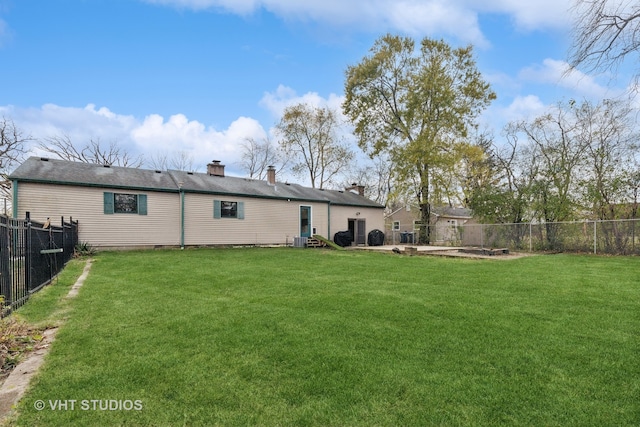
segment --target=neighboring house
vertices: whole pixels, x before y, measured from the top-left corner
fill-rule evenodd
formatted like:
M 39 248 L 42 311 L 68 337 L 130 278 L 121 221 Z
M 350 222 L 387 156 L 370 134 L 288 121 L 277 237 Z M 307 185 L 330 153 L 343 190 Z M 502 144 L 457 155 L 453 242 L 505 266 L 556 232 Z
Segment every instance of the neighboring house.
M 314 189 L 294 184 L 276 182 L 274 169 L 270 168 L 267 181 L 224 176 L 224 166 L 215 160 L 207 166 L 207 173 L 149 170 L 82 163 L 36 157 L 30 157 L 8 177 L 12 181 L 14 217 L 23 219 L 28 211 L 34 220 L 43 221 L 47 218 L 71 217 L 79 222 L 79 240 L 100 248 L 113 248 L 273 244 L 291 244 L 295 237 L 307 237 L 318 234 L 331 239 L 336 232 L 350 230 L 357 244 L 366 244 L 367 232 L 384 228 L 383 206 L 367 199 L 362 195 L 364 187 L 359 186 L 343 191 Z
M 477 224 L 470 209 L 465 208 L 443 207 L 432 207 L 431 212 L 431 244 L 443 243 L 454 244 L 462 244 L 462 241 L 466 234 L 475 232 L 474 227 L 464 227 L 466 233 L 462 233 L 463 226 L 468 226 Z M 421 214 L 420 209 L 416 206 L 408 204 L 397 208 L 385 217 L 385 225 L 386 241 L 388 244 L 409 243 L 417 242 Z

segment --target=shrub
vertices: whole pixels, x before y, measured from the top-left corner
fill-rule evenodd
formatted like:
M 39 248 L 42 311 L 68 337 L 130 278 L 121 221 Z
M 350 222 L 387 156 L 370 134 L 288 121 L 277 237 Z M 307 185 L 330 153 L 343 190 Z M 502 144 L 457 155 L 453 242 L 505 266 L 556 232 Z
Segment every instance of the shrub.
M 79 242 L 75 247 L 75 255 L 78 256 L 90 256 L 95 254 L 96 250 L 90 243 L 86 242 Z

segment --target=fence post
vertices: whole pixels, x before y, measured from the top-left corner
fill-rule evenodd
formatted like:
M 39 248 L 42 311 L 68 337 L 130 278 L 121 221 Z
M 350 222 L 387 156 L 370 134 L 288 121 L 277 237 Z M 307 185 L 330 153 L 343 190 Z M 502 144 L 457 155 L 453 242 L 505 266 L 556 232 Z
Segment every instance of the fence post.
M 10 238 L 9 221 L 7 215 L 0 216 L 0 223 L 2 227 L 6 229 L 6 233 L 2 229 L 2 235 L 0 238 L 1 245 L 0 250 L 0 296 L 4 296 L 4 305 L 10 306 L 13 301 L 10 270 Z M 4 307 L 0 303 L 0 319 L 3 315 Z
M 24 247 L 25 281 L 26 289 L 31 291 L 31 252 L 32 248 L 31 241 L 32 235 L 30 213 L 28 210 L 26 213 L 26 219 L 25 238 Z
M 598 221 L 594 220 L 594 227 L 593 242 L 593 246 L 594 254 L 597 254 L 597 222 Z
M 66 245 L 66 231 L 65 227 L 64 216 L 61 216 L 62 239 L 63 256 L 62 254 L 63 263 L 66 258 L 66 254 L 67 250 Z
M 532 252 L 532 224 L 533 223 L 529 222 L 529 252 Z

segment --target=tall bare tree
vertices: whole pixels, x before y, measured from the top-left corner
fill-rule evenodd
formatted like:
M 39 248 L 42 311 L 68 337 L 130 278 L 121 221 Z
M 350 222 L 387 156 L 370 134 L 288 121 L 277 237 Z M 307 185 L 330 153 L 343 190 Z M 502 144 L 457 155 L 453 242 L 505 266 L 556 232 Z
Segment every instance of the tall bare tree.
M 152 169 L 161 170 L 165 170 L 174 169 L 183 171 L 194 172 L 193 162 L 194 164 L 193 156 L 186 151 L 181 150 L 173 152 L 170 156 L 164 152 L 158 152 L 149 156 L 149 157 L 145 164 Z
M 114 141 L 110 142 L 108 145 L 104 145 L 99 138 L 91 140 L 83 146 L 74 144 L 68 135 L 63 134 L 46 138 L 38 144 L 39 148 L 54 155 L 60 159 L 86 163 L 102 164 L 138 168 L 142 166 L 144 162 L 141 155 L 134 156 Z
M 274 166 L 277 171 L 282 171 L 286 167 L 288 160 L 272 141 L 268 136 L 259 140 L 249 137 L 243 140 L 241 158 L 239 164 L 242 170 L 252 179 L 258 179 L 262 180 L 266 179 L 268 166 Z
M 348 188 L 354 183 L 364 185 L 365 189 L 365 197 L 380 204 L 387 206 L 390 200 L 393 196 L 392 192 L 394 187 L 393 182 L 393 164 L 383 155 L 376 157 L 366 164 L 353 168 L 349 168 L 350 172 L 347 178 L 343 183 L 343 187 Z
M 573 44 L 570 51 L 569 62 L 573 68 L 583 67 L 587 72 L 616 70 L 629 54 L 633 56 L 633 63 L 637 62 L 640 49 L 640 3 L 636 1 L 620 0 L 574 0 L 574 9 L 575 15 Z M 636 70 L 636 80 L 640 71 Z
M 12 168 L 23 159 L 25 152 L 24 144 L 32 139 L 30 136 L 26 135 L 15 125 L 14 121 L 3 116 L 0 122 L 0 193 L 2 198 L 9 199 L 11 195 L 11 184 L 7 177 Z
M 292 158 L 293 165 L 292 169 L 295 174 L 302 176 L 307 175 L 313 188 L 324 188 L 332 183 L 351 164 L 354 154 L 342 140 L 339 130 L 341 125 L 335 112 L 329 108 L 314 107 L 303 103 L 286 108 L 283 116 L 277 127 L 280 138 L 279 144 L 284 153 Z

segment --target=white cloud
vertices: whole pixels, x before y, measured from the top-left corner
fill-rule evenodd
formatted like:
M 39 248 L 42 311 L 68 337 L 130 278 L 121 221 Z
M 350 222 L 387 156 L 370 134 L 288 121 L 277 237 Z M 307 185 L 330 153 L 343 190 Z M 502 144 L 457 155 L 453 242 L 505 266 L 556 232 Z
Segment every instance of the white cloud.
M 71 107 L 64 107 L 53 104 L 46 104 L 39 108 L 18 108 L 11 106 L 1 107 L 0 111 L 7 116 L 12 118 L 16 124 L 24 133 L 29 135 L 36 141 L 42 141 L 47 138 L 56 136 L 67 135 L 72 141 L 85 142 L 99 138 L 105 142 L 127 140 L 129 131 L 135 123 L 135 117 L 115 114 L 103 107 L 98 110 L 91 104 L 83 108 Z
M 479 123 L 482 129 L 492 130 L 497 137 L 501 134 L 504 128 L 508 123 L 523 120 L 530 120 L 543 114 L 547 110 L 548 106 L 537 95 L 527 95 L 525 96 L 517 96 L 507 105 L 500 105 L 498 104 L 492 105 L 484 111 L 479 119 Z
M 293 105 L 302 103 L 317 107 L 329 107 L 341 115 L 342 111 L 341 106 L 344 99 L 343 95 L 330 94 L 328 98 L 324 98 L 315 92 L 309 92 L 301 96 L 296 93 L 294 89 L 280 84 L 274 92 L 266 92 L 260 102 L 260 105 L 265 108 L 275 117 L 279 119 L 283 114 L 284 110 L 288 107 Z
M 602 99 L 607 97 L 616 96 L 623 92 L 621 90 L 611 89 L 599 84 L 593 76 L 587 75 L 577 70 L 568 71 L 569 67 L 565 61 L 550 59 L 545 59 L 543 63 L 527 67 L 521 70 L 518 76 L 522 81 L 527 82 L 556 85 L 563 88 L 572 91 L 576 96 L 597 99 Z
M 314 21 L 352 29 L 375 31 L 398 31 L 408 33 L 415 36 L 433 34 L 447 34 L 466 43 L 472 43 L 479 46 L 486 46 L 487 42 L 479 26 L 478 17 L 481 13 L 510 15 L 515 26 L 524 31 L 553 27 L 558 28 L 566 28 L 571 0 L 538 0 L 534 2 L 518 0 L 486 0 L 481 2 L 476 0 L 310 0 L 303 1 L 297 0 L 142 0 L 150 3 L 197 10 L 210 9 L 218 9 L 241 15 L 248 15 L 262 8 L 286 20 L 305 22 Z
M 99 140 L 107 145 L 113 141 L 132 155 L 141 155 L 149 161 L 155 154 L 185 152 L 194 159 L 194 168 L 203 171 L 207 163 L 214 159 L 220 160 L 229 166 L 232 173 L 235 165 L 240 161 L 242 143 L 248 138 L 260 140 L 266 137 L 271 130 L 265 130 L 257 120 L 249 117 L 238 117 L 225 129 L 218 129 L 195 120 L 191 120 L 183 114 L 175 114 L 166 119 L 159 114 L 152 114 L 140 119 L 130 115 L 117 114 L 106 107 L 97 108 L 93 103 L 82 108 L 60 106 L 53 104 L 47 104 L 37 108 L 19 108 L 12 106 L 0 106 L 0 116 L 10 117 L 23 133 L 33 138 L 33 143 L 29 148 L 34 155 L 44 155 L 37 147 L 38 143 L 55 136 L 68 136 L 73 143 L 82 146 L 92 140 Z M 302 102 L 317 106 L 328 106 L 341 113 L 342 96 L 332 94 L 326 99 L 315 93 L 299 95 L 291 88 L 281 85 L 274 92 L 266 93 L 260 103 L 266 109 L 278 120 L 287 106 Z
M 214 159 L 223 161 L 226 165 L 239 161 L 241 144 L 247 138 L 252 137 L 258 139 L 264 137 L 265 132 L 260 124 L 254 119 L 243 117 L 237 119 L 225 130 L 216 130 L 197 121 L 191 121 L 182 114 L 173 115 L 166 122 L 162 116 L 155 114 L 146 117 L 131 133 L 131 139 L 144 153 L 185 151 L 193 157 L 196 167 L 201 169 L 210 161 Z
M 534 1 L 512 0 L 485 0 L 481 2 L 474 0 L 465 0 L 468 7 L 481 12 L 506 14 L 511 16 L 516 27 L 523 31 L 529 31 L 544 28 L 566 28 L 569 19 L 570 9 L 573 4 L 573 0 L 538 0 Z
M 484 47 L 489 44 L 482 34 L 479 27 L 477 14 L 471 9 L 462 7 L 454 2 L 444 0 L 424 2 L 409 1 L 390 3 L 388 13 L 388 25 L 393 28 L 399 29 L 410 34 L 419 34 L 430 33 L 447 34 L 467 42 L 472 42 L 476 45 Z
M 528 95 L 526 96 L 517 96 L 508 107 L 502 111 L 502 115 L 507 121 L 526 120 L 542 115 L 546 111 L 547 107 L 536 95 Z
M 10 117 L 25 136 L 30 135 L 34 140 L 30 147 L 32 154 L 41 155 L 41 151 L 36 148 L 38 143 L 52 137 L 66 135 L 76 144 L 81 146 L 92 140 L 98 139 L 106 144 L 114 142 L 133 155 L 141 155 L 149 160 L 151 156 L 160 153 L 187 152 L 194 160 L 194 167 L 203 171 L 206 163 L 215 158 L 229 165 L 237 162 L 240 156 L 240 144 L 247 136 L 259 139 L 265 136 L 266 132 L 255 119 L 244 117 L 237 118 L 227 129 L 217 130 L 194 120 L 189 120 L 184 114 L 176 114 L 165 120 L 161 115 L 153 114 L 140 120 L 132 116 L 115 113 L 105 107 L 97 108 L 91 104 L 83 108 L 58 106 L 53 104 L 47 104 L 39 108 L 29 108 L 25 109 L 8 106 L 0 107 L 0 116 Z

